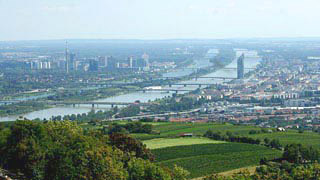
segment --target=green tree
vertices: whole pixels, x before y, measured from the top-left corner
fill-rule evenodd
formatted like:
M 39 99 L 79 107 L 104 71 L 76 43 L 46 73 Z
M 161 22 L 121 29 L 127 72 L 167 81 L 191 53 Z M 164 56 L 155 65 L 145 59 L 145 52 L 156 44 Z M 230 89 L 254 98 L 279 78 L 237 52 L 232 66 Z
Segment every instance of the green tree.
M 269 146 L 270 142 L 270 139 L 266 137 L 264 140 L 264 144 L 267 146 Z
M 282 146 L 281 145 L 279 140 L 277 139 L 273 139 L 272 142 L 271 140 L 269 144 L 271 148 L 281 149 Z
M 174 170 L 173 168 L 172 176 L 174 180 L 187 180 L 187 178 L 190 174 L 188 171 L 176 165 L 174 165 Z
M 11 170 L 14 172 L 22 172 L 27 178 L 38 179 L 44 179 L 44 169 L 46 162 L 46 158 L 47 144 L 48 138 L 45 132 L 45 128 L 42 124 L 38 122 L 26 121 L 16 121 L 10 130 L 11 130 L 10 134 L 7 138 L 6 144 L 2 152 L 7 155 L 2 160 L 2 164 L 4 168 Z
M 109 136 L 109 140 L 111 145 L 116 147 L 125 152 L 134 153 L 136 157 L 144 159 L 153 161 L 155 159 L 154 156 L 149 149 L 147 149 L 145 145 L 141 142 L 125 134 L 114 133 L 110 135 Z
M 153 164 L 149 161 L 145 161 L 141 159 L 138 159 L 134 158 L 130 160 L 128 164 L 128 170 L 129 176 L 128 180 L 170 180 L 172 179 L 170 175 L 160 167 Z
M 139 141 L 124 134 L 113 134 L 109 136 L 105 135 L 100 131 L 94 130 L 83 131 L 75 122 L 67 121 L 60 121 L 38 122 L 25 120 L 23 121 L 16 121 L 11 128 L 0 131 L 0 153 L 7 155 L 0 158 L 0 166 L 13 172 L 18 172 L 24 174 L 28 180 L 41 180 L 45 179 L 56 180 L 64 179 L 95 180 L 103 180 L 107 179 L 114 180 L 140 179 L 161 180 L 185 179 L 188 173 L 181 168 L 175 166 L 174 170 L 167 170 L 151 162 L 154 158 L 151 152 Z

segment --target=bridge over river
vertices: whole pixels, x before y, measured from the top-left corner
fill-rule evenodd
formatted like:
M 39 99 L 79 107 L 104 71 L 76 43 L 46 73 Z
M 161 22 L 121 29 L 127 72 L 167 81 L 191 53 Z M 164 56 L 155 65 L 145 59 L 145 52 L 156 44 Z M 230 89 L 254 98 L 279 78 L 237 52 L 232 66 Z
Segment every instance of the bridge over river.
M 81 105 L 91 105 L 93 107 L 100 105 L 111 105 L 111 107 L 118 106 L 125 106 L 132 105 L 147 106 L 153 104 L 151 103 L 133 102 L 132 103 L 128 102 L 108 102 L 90 101 L 46 101 L 48 102 L 43 102 L 45 103 L 53 105 L 74 105 L 72 106 Z
M 92 105 L 92 107 L 95 107 L 97 105 L 110 105 L 113 106 L 111 107 L 120 105 L 124 106 L 129 105 L 134 105 L 147 106 L 153 104 L 151 103 L 133 102 L 108 102 L 90 101 L 37 101 L 35 102 L 42 103 L 52 105 L 74 105 L 72 106 L 79 105 Z M 0 101 L 0 103 L 6 104 L 19 103 L 23 101 Z
M 196 79 L 194 80 L 201 79 L 216 79 L 229 80 L 233 80 L 238 78 L 234 77 L 225 77 L 211 76 L 190 76 L 191 79 Z M 175 79 L 175 77 L 164 77 L 164 79 Z
M 183 70 L 187 70 L 188 69 L 197 71 L 198 70 L 203 69 L 201 68 L 191 68 L 187 67 L 185 68 L 175 68 L 175 70 L 179 70 L 179 69 Z M 218 70 L 237 70 L 237 67 L 223 67 Z M 246 70 L 253 70 L 256 68 L 243 68 Z

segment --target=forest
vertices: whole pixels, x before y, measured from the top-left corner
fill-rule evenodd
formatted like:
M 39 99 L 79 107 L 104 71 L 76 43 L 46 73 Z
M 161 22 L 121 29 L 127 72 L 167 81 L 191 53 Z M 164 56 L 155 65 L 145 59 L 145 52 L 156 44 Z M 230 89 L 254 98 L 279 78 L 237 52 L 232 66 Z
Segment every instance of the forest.
M 139 141 L 127 135 L 114 133 L 109 135 L 105 135 L 98 130 L 84 130 L 74 122 L 68 121 L 59 121 L 41 122 L 25 120 L 18 120 L 8 128 L 2 128 L 0 135 L 0 167 L 11 172 L 21 179 L 30 179 L 34 180 L 51 179 L 70 179 L 121 180 L 154 179 L 173 180 L 186 179 L 188 172 L 181 168 L 176 166 L 172 169 L 164 168 L 159 166 L 153 162 L 154 158 L 150 151 Z

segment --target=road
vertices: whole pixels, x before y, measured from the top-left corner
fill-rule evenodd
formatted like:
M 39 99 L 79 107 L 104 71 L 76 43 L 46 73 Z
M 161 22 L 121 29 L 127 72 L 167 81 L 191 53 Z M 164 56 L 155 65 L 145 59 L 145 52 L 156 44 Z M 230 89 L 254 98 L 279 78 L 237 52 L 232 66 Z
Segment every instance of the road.
M 200 108 L 196 108 L 198 109 L 189 110 L 191 111 L 177 112 L 172 112 L 160 114 L 155 114 L 145 115 L 135 116 L 119 118 L 114 118 L 103 120 L 101 121 L 112 121 L 125 120 L 136 119 L 152 117 L 159 117 L 175 115 L 188 114 L 200 111 Z

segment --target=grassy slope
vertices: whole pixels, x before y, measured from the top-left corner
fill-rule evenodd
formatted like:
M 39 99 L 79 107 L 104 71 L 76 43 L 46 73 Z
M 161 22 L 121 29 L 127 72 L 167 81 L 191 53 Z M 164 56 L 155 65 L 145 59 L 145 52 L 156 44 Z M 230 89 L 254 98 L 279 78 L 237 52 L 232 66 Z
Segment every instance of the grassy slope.
M 251 174 L 254 174 L 256 170 L 256 168 L 259 166 L 249 166 L 251 167 L 246 167 L 232 170 L 228 171 L 226 171 L 218 174 L 225 176 L 231 176 L 235 174 L 236 173 L 242 172 L 243 171 L 247 171 Z
M 144 144 L 150 149 L 156 149 L 168 147 L 177 146 L 187 145 L 200 144 L 213 144 L 226 143 L 223 141 L 217 141 L 211 140 L 207 138 L 193 138 L 188 137 L 184 138 L 160 138 L 149 140 L 143 141 Z
M 262 140 L 266 137 L 270 139 L 279 139 L 282 144 L 300 143 L 304 145 L 311 145 L 320 149 L 320 135 L 316 133 L 310 132 L 299 133 L 295 130 L 291 130 L 286 132 L 280 132 L 268 133 L 249 135 L 249 131 L 254 129 L 255 130 L 260 130 L 260 128 L 251 126 L 237 126 L 228 124 L 200 123 L 196 124 L 186 123 L 166 123 L 155 126 L 154 125 L 154 129 L 160 131 L 160 135 L 138 134 L 134 134 L 135 137 L 141 140 L 144 140 L 158 138 L 175 137 L 182 133 L 193 133 L 196 135 L 203 135 L 209 128 L 216 132 L 219 131 L 223 133 L 227 131 L 230 131 L 236 134 L 243 136 L 247 136 L 255 138 L 258 138 Z
M 182 166 L 191 172 L 191 177 L 198 177 L 217 172 L 217 173 L 245 167 L 257 165 L 259 161 L 262 157 L 272 158 L 281 156 L 281 152 L 260 146 L 246 144 L 228 143 L 223 144 L 200 144 L 185 146 L 180 146 L 184 144 L 177 144 L 177 146 L 157 149 L 154 149 L 153 152 L 158 159 L 158 163 L 171 168 L 174 164 Z M 266 136 L 270 139 L 279 139 L 282 144 L 300 143 L 304 145 L 311 145 L 320 149 L 320 134 L 310 132 L 298 133 L 298 131 L 291 130 L 287 132 L 278 132 L 249 135 L 249 131 L 254 129 L 259 130 L 261 129 L 257 127 L 247 126 L 236 126 L 228 124 L 200 123 L 196 124 L 188 123 L 165 123 L 154 126 L 155 130 L 160 131 L 160 135 L 138 134 L 134 134 L 135 137 L 141 140 L 145 140 L 157 138 L 169 138 L 176 137 L 182 133 L 192 133 L 195 135 L 203 135 L 207 130 L 211 129 L 216 132 L 219 131 L 223 133 L 230 131 L 241 136 L 247 136 L 263 140 Z
M 188 170 L 191 174 L 191 178 L 204 176 L 209 174 L 222 172 L 243 167 L 251 166 L 259 164 L 259 160 L 263 157 L 271 159 L 281 156 L 281 151 L 274 150 L 261 146 L 247 144 L 233 143 L 225 143 L 223 144 L 203 144 L 183 146 L 179 146 L 156 149 L 152 151 L 155 155 L 159 164 L 172 168 L 174 164 L 176 164 Z
M 166 135 L 175 135 L 181 133 L 193 133 L 197 135 L 203 135 L 207 130 L 211 129 L 215 131 L 222 131 L 220 132 L 229 131 L 236 131 L 240 134 L 244 133 L 248 133 L 251 129 L 260 129 L 258 128 L 247 126 L 236 126 L 228 124 L 215 124 L 211 123 L 195 124 L 189 123 L 187 124 L 183 123 L 179 124 L 181 123 L 174 124 L 170 123 L 171 124 L 166 124 L 155 127 L 154 129 L 157 130 Z
M 232 170 L 219 173 L 217 174 L 225 176 L 231 176 L 235 174 L 236 173 L 242 172 L 244 171 L 248 171 L 251 175 L 255 173 L 256 169 L 259 166 L 248 166 L 250 167 L 246 167 L 235 169 Z M 191 180 L 202 180 L 207 176 L 205 176 L 201 177 L 194 178 Z
M 251 137 L 263 139 L 266 137 L 267 137 L 270 139 L 279 139 L 280 143 L 284 145 L 289 144 L 295 143 L 299 143 L 308 146 L 313 146 L 320 149 L 320 135 L 316 133 L 310 132 L 298 133 L 298 131 L 297 131 L 291 130 L 293 131 L 283 132 L 276 132 L 268 134 L 262 134 L 248 135 Z
M 249 133 L 249 131 L 253 129 L 260 130 L 260 128 L 249 126 L 236 126 L 228 124 L 224 124 L 204 123 L 198 123 L 194 124 L 190 123 L 164 123 L 166 124 L 162 124 L 155 126 L 154 125 L 154 130 L 159 131 L 160 131 L 160 135 L 138 134 L 134 134 L 133 136 L 141 140 L 145 140 L 157 138 L 172 137 L 174 137 L 182 133 L 192 133 L 195 135 L 200 135 L 202 136 L 207 130 L 211 129 L 214 131 L 219 131 L 224 132 L 229 131 L 234 132 L 240 135 L 244 135 Z

